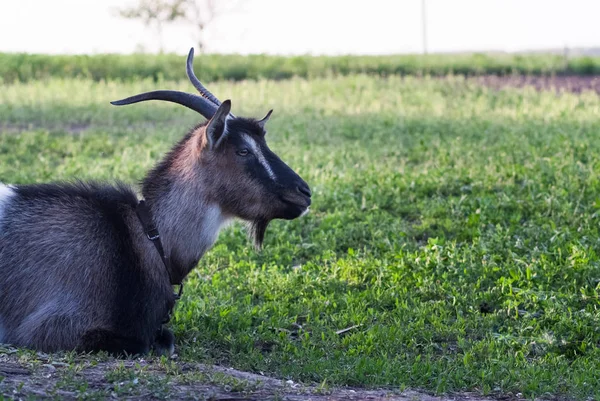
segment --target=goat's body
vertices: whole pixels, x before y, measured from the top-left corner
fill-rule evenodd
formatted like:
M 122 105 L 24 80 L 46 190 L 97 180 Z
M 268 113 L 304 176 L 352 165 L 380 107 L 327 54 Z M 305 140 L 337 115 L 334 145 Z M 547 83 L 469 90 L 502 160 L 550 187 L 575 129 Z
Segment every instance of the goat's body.
M 69 349 L 91 350 L 121 348 L 129 352 L 146 352 L 155 341 L 156 333 L 174 300 L 166 271 L 146 238 L 135 214 L 137 199 L 133 191 L 124 186 L 111 187 L 94 184 L 48 184 L 1 188 L 0 193 L 0 342 L 50 351 Z
M 188 76 L 204 97 L 173 91 L 160 90 L 138 95 L 112 103 L 121 105 L 148 100 L 165 100 L 184 105 L 202 114 L 208 120 L 193 129 L 143 179 L 142 193 L 153 224 L 159 230 L 165 261 L 148 239 L 136 212 L 139 200 L 130 188 L 122 185 L 110 186 L 91 183 L 26 185 L 13 187 L 0 184 L 0 342 L 47 351 L 67 350 L 96 351 L 103 350 L 113 353 L 144 354 L 153 347 L 160 353 L 173 351 L 174 337 L 161 326 L 176 300 L 170 284 L 181 283 L 215 241 L 221 228 L 234 217 L 248 222 L 256 245 L 260 248 L 268 223 L 274 219 L 294 219 L 306 213 L 311 203 L 311 191 L 307 184 L 267 147 L 265 126 L 271 111 L 261 120 L 234 117 L 230 112 L 231 101 L 220 102 L 202 86 L 191 70 L 193 48 L 188 55 Z

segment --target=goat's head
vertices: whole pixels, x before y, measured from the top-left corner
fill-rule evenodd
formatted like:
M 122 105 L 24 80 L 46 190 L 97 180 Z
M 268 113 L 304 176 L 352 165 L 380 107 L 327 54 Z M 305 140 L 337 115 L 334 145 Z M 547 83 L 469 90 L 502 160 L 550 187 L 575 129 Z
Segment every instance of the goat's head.
M 172 168 L 179 177 L 188 181 L 190 185 L 201 185 L 204 194 L 210 201 L 218 204 L 224 214 L 240 218 L 250 223 L 252 227 L 251 231 L 257 246 L 261 246 L 267 226 L 272 219 L 294 219 L 307 213 L 311 202 L 311 190 L 305 181 L 268 148 L 265 138 L 266 132 L 265 127 L 271 115 L 272 110 L 263 118 L 259 120 L 234 116 L 230 111 L 232 102 L 228 100 L 221 102 L 203 86 L 193 72 L 193 47 L 189 53 L 187 61 L 187 76 L 202 96 L 182 92 L 165 90 L 148 92 L 110 103 L 117 105 L 124 105 L 149 100 L 160 100 L 178 103 L 196 111 L 208 119 L 208 122 L 197 127 L 175 152 Z

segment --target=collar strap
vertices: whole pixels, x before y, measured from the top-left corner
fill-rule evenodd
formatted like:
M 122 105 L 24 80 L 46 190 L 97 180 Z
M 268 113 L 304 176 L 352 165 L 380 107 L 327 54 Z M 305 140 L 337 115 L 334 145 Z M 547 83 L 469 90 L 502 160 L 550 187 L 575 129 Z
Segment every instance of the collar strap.
M 175 294 L 177 300 L 180 298 L 183 290 L 183 282 L 174 282 L 172 277 L 169 259 L 166 257 L 160 236 L 158 230 L 153 221 L 150 210 L 142 199 L 135 208 L 138 218 L 148 239 L 153 243 L 166 269 L 171 285 L 178 285 L 179 287 L 178 293 Z

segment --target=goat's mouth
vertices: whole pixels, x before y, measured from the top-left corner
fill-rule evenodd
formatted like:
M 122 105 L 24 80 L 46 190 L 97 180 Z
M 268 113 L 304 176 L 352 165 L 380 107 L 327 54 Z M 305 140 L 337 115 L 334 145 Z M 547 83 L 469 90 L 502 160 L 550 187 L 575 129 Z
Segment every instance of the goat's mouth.
M 280 199 L 287 205 L 293 206 L 297 206 L 303 208 L 308 208 L 311 204 L 311 197 L 300 193 L 289 193 L 281 196 Z
M 307 214 L 310 208 L 311 202 L 311 198 L 306 196 L 298 195 L 294 194 L 292 195 L 288 195 L 281 197 L 281 201 L 285 204 L 284 209 L 282 214 L 282 218 L 290 220 L 303 216 Z

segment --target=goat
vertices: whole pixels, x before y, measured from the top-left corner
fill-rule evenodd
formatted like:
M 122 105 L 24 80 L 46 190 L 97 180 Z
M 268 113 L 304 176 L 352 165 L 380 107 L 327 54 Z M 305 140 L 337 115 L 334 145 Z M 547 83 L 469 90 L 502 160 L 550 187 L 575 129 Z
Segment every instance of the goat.
M 292 220 L 306 214 L 311 203 L 311 191 L 307 183 L 267 147 L 265 126 L 273 110 L 260 120 L 233 116 L 231 112 L 231 100 L 220 101 L 206 89 L 193 73 L 193 47 L 187 57 L 187 76 L 202 96 L 167 89 L 147 92 L 110 103 L 124 105 L 151 100 L 169 101 L 188 107 L 206 118 L 173 147 L 142 181 L 141 201 L 132 187 L 119 182 L 112 184 L 78 181 L 21 185 L 0 185 L 0 342 L 47 352 L 66 350 L 136 355 L 152 352 L 162 355 L 174 353 L 174 335 L 164 326 L 178 297 L 173 291 L 173 285 L 179 285 L 214 243 L 221 228 L 235 218 L 249 223 L 249 234 L 260 249 L 269 222 L 274 219 Z

